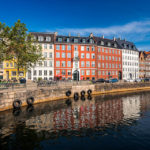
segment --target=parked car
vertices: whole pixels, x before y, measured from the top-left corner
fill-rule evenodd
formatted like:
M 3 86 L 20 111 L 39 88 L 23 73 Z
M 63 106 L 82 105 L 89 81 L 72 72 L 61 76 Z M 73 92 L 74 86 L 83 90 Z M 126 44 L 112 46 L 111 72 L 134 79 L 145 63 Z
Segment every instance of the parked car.
M 149 82 L 150 80 L 149 78 L 145 78 L 144 81 L 145 82 Z
M 137 82 L 139 82 L 143 81 L 139 78 L 138 78 L 133 81 Z
M 112 79 L 111 80 L 110 78 L 109 83 L 114 83 L 118 82 L 118 79 L 114 78 Z
M 105 79 L 97 79 L 99 80 L 91 81 L 94 83 L 105 83 Z
M 127 82 L 134 82 L 134 80 L 132 79 L 127 79 L 123 81 Z

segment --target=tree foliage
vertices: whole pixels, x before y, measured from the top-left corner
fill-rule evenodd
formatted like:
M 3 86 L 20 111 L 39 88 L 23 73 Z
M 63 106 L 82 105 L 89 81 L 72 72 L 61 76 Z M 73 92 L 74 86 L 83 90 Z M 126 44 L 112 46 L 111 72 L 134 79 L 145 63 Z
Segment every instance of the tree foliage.
M 0 23 L 0 61 L 9 60 L 14 61 L 16 62 L 16 66 L 19 72 L 20 69 L 27 69 L 33 65 L 38 61 L 43 59 L 42 57 L 41 46 L 38 45 L 30 33 L 28 33 L 28 28 L 27 30 L 26 25 L 19 20 L 11 27 L 9 27 L 4 24 Z

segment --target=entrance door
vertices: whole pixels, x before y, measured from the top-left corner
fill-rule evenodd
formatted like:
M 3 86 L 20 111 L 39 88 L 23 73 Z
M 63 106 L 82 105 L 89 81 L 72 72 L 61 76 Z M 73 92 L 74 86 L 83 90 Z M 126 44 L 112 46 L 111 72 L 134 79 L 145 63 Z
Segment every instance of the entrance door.
M 120 81 L 122 78 L 122 73 L 123 72 L 119 71 L 118 78 Z
M 73 80 L 78 81 L 79 81 L 79 71 L 75 70 L 73 74 Z
M 6 79 L 9 80 L 9 71 L 6 71 Z
M 28 79 L 31 80 L 31 70 L 28 70 Z

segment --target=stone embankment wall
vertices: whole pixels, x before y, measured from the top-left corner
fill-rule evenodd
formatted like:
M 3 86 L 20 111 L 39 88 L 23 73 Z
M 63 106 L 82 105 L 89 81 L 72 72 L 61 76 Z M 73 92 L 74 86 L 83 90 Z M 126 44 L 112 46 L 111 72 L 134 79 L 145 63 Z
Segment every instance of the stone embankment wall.
M 26 100 L 28 98 L 31 96 L 34 97 L 35 101 L 34 103 L 38 103 L 50 101 L 54 100 L 63 99 L 67 98 L 65 94 L 67 90 L 71 90 L 72 92 L 71 98 L 72 97 L 73 97 L 74 92 L 78 92 L 79 93 L 83 90 L 88 91 L 86 90 L 90 89 L 93 91 L 93 95 L 100 94 L 114 93 L 121 92 L 125 92 L 143 90 L 143 91 L 148 90 L 150 90 L 150 83 L 148 82 L 146 83 L 118 83 L 112 84 L 108 83 L 100 84 L 82 85 L 70 86 L 62 86 L 46 87 L 40 88 L 36 87 L 23 89 L 16 89 L 10 90 L 0 91 L 0 111 L 2 111 L 13 108 L 13 106 L 12 105 L 14 100 L 18 99 L 22 101 L 22 106 L 23 106 L 27 105 Z

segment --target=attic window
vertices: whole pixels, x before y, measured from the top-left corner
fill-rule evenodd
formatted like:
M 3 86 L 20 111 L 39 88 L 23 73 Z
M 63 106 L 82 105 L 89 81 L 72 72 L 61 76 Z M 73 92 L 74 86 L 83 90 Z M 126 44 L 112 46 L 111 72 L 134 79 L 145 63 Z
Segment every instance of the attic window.
M 93 39 L 90 39 L 90 43 L 94 43 Z
M 124 44 L 124 48 L 127 48 L 127 46 L 128 45 Z
M 51 37 L 47 36 L 46 39 L 46 41 L 51 41 Z
M 117 45 L 118 44 L 114 43 L 114 47 L 117 47 Z
M 104 45 L 104 43 L 105 42 L 101 41 L 101 45 Z
M 58 40 L 58 42 L 62 42 L 62 38 L 59 37 Z
M 111 43 L 109 42 L 106 44 L 109 46 L 111 46 Z
M 67 42 L 70 42 L 70 40 L 71 39 L 67 38 Z
M 78 43 L 78 39 L 76 38 L 74 38 L 74 43 Z
M 87 41 L 84 39 L 82 39 L 82 43 L 85 43 Z
M 38 41 L 43 41 L 44 40 L 43 36 L 38 36 Z

